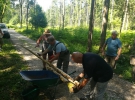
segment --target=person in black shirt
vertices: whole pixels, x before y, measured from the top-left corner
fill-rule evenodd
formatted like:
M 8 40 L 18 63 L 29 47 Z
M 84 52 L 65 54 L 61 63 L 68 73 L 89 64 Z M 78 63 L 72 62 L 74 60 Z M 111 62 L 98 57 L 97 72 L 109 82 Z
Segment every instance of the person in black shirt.
M 83 71 L 79 76 L 74 79 L 78 81 L 79 81 L 83 78 L 84 78 L 80 84 L 80 85 L 74 88 L 74 93 L 78 92 L 81 89 L 86 85 L 89 80 L 90 80 L 90 88 L 91 86 L 90 92 L 89 99 L 82 98 L 79 100 L 102 100 L 103 98 L 104 92 L 105 94 L 105 90 L 107 87 L 108 82 L 113 76 L 113 71 L 111 67 L 104 61 L 104 59 L 99 56 L 99 55 L 88 52 L 90 53 L 87 53 L 83 54 L 78 52 L 74 52 L 71 57 L 74 62 L 78 63 L 82 63 L 84 71 L 83 69 Z M 90 79 L 91 77 L 91 81 Z

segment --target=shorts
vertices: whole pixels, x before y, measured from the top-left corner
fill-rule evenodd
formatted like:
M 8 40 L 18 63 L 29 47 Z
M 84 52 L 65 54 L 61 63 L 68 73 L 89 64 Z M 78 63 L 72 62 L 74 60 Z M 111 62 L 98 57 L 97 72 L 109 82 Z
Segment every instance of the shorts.
M 116 69 L 116 65 L 115 56 L 110 56 L 106 55 L 105 57 L 105 61 L 114 69 Z

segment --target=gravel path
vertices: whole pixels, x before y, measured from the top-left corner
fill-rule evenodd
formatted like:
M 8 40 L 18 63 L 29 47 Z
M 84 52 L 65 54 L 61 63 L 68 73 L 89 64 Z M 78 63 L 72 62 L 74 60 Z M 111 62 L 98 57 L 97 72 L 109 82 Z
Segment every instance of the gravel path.
M 23 45 L 32 50 L 36 53 L 39 52 L 40 52 L 40 50 L 39 48 L 35 48 L 36 42 L 28 38 L 27 37 L 17 33 L 13 30 L 9 30 L 9 31 L 11 35 L 11 39 L 14 44 L 14 45 L 17 49 L 19 54 L 22 55 L 25 61 L 28 62 L 29 70 L 42 70 L 43 67 L 42 62 L 42 61 L 38 59 L 38 58 L 33 55 L 28 51 L 21 47 L 21 45 Z M 117 75 L 114 75 L 113 79 L 109 82 L 108 87 L 105 94 L 104 98 L 106 98 L 103 100 L 135 100 L 135 85 L 118 77 Z M 82 90 L 75 94 L 70 94 L 68 91 L 68 89 L 66 83 L 64 83 L 59 85 L 58 85 L 56 93 L 56 100 L 79 100 L 79 97 L 81 97 L 87 94 L 89 87 L 87 84 Z M 82 66 L 74 63 L 71 61 L 69 65 L 69 68 L 68 73 L 70 73 L 76 70 L 76 73 L 70 76 L 74 77 L 78 75 L 81 71 L 82 70 Z M 44 98 L 40 100 L 49 100 Z M 56 65 L 56 61 L 52 64 Z

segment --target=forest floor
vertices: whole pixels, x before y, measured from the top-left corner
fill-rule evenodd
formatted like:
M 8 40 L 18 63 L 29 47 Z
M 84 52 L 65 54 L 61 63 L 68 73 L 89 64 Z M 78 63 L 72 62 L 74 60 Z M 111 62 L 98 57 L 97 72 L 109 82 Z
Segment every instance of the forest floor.
M 29 67 L 28 69 L 31 70 L 42 70 L 43 66 L 42 65 L 42 61 L 40 60 L 28 51 L 21 47 L 21 45 L 23 45 L 30 49 L 35 53 L 40 52 L 40 48 L 35 48 L 36 42 L 28 38 L 27 37 L 17 33 L 13 30 L 10 30 L 11 38 L 12 41 L 18 52 L 24 59 L 27 63 Z M 104 96 L 104 100 L 134 100 L 135 96 L 135 86 L 134 84 L 123 79 L 116 75 L 114 75 L 113 79 L 110 80 L 105 94 Z M 85 95 L 89 93 L 89 85 L 87 84 L 82 90 L 75 94 L 70 94 L 67 85 L 67 83 L 63 83 L 57 86 L 56 95 L 56 100 L 79 100 L 79 98 L 84 96 Z M 70 62 L 68 72 L 69 73 L 76 71 L 76 73 L 72 74 L 71 77 L 74 77 L 78 75 L 82 70 L 82 66 L 80 64 L 76 64 L 71 61 Z M 40 96 L 41 96 L 41 100 L 48 100 L 44 93 L 41 93 Z M 56 65 L 56 61 L 55 60 L 53 64 Z

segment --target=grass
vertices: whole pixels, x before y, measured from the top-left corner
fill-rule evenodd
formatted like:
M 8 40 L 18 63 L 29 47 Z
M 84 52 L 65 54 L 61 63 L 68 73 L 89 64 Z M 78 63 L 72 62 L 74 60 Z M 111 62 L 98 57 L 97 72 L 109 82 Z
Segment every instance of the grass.
M 52 33 L 55 37 L 58 40 L 64 43 L 71 52 L 78 51 L 83 53 L 87 51 L 87 44 L 88 28 L 86 27 L 77 27 L 73 28 L 65 28 L 64 30 L 60 30 L 56 28 L 57 29 L 50 29 Z M 119 75 L 125 79 L 129 81 L 132 81 L 131 74 L 132 66 L 130 64 L 130 57 L 131 51 L 130 50 L 133 43 L 134 38 L 135 36 L 135 32 L 130 30 L 123 32 L 120 35 L 120 39 L 122 42 L 122 55 L 117 63 L 117 68 L 118 69 L 114 70 L 117 75 Z M 29 37 L 30 38 L 34 40 L 37 40 L 42 33 L 43 33 L 43 29 L 40 29 L 40 31 L 31 30 L 19 29 L 18 32 Z M 92 52 L 97 53 L 99 47 L 100 39 L 100 34 L 101 30 L 99 29 L 94 29 L 93 40 L 93 45 Z M 108 29 L 106 38 L 110 37 L 110 32 Z
M 25 87 L 26 85 L 27 87 L 27 82 L 24 81 L 19 74 L 20 71 L 22 70 L 26 70 L 27 68 L 26 61 L 25 63 L 17 52 L 12 44 L 12 42 L 10 40 L 6 39 L 4 39 L 4 44 L 2 52 L 0 52 L 0 96 L 1 100 L 21 100 L 21 93 Z

